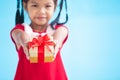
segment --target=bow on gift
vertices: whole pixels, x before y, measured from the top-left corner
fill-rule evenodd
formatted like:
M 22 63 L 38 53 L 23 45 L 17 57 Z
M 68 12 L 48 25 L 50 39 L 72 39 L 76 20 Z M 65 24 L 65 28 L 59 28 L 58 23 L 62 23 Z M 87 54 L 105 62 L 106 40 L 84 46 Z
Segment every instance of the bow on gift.
M 42 44 L 47 47 L 50 52 L 51 50 L 49 46 L 55 45 L 55 44 L 47 34 L 43 35 L 45 36 L 41 36 L 41 35 L 36 38 L 36 37 L 32 39 L 32 41 L 28 43 L 28 47 L 31 48 L 37 47 L 41 45 Z

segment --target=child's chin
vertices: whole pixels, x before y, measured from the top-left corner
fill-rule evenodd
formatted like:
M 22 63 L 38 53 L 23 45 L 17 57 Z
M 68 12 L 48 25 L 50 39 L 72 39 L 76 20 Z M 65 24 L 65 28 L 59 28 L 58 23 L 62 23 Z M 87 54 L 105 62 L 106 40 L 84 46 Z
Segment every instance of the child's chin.
M 37 21 L 36 24 L 39 25 L 44 25 L 48 23 L 45 21 Z

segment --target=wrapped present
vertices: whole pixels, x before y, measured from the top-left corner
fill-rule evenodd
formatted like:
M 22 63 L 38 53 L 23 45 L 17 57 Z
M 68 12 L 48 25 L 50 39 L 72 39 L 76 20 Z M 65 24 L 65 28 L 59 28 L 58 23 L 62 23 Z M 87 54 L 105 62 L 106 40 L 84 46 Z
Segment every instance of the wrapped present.
M 37 50 L 38 52 L 38 47 L 33 47 L 35 48 L 31 48 L 29 49 L 30 59 L 30 63 L 38 63 L 38 54 Z
M 53 41 L 53 37 L 49 37 L 46 35 L 44 36 L 49 38 L 45 38 L 48 40 L 45 40 L 44 47 L 44 62 L 52 62 L 54 57 L 54 49 L 55 43 Z
M 44 49 L 43 53 L 44 52 L 43 54 L 45 55 L 41 56 L 40 57 L 41 58 L 43 58 L 43 62 L 52 62 L 54 57 L 54 48 L 55 44 L 53 40 L 53 37 L 49 36 L 46 34 L 43 35 L 40 35 L 32 39 L 32 41 L 28 43 L 29 49 L 30 59 L 30 63 L 38 63 L 39 59 L 37 58 L 39 58 L 38 56 L 40 51 L 38 50 L 41 48 L 38 48 L 42 45 Z
M 37 38 L 38 37 L 34 38 L 33 38 L 31 42 L 28 43 L 29 50 L 30 58 L 30 63 L 38 63 L 38 48 L 39 44 Z
M 45 45 L 44 47 L 44 62 L 53 62 L 54 54 L 51 50 L 50 52 L 49 50 Z M 54 48 L 53 49 L 54 51 Z

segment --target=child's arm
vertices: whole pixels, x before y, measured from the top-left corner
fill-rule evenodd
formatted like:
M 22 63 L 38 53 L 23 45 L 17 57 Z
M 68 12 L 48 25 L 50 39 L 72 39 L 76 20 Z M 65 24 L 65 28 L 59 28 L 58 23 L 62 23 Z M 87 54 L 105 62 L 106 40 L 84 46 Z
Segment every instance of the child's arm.
M 68 34 L 68 29 L 65 27 L 61 27 L 57 28 L 53 34 L 54 39 L 56 43 L 55 50 L 55 58 L 59 50 L 62 46 L 63 41 L 64 41 Z
M 29 36 L 23 31 L 19 29 L 16 29 L 12 31 L 12 36 L 16 44 L 18 51 L 21 46 L 22 46 L 25 54 L 27 58 L 28 59 L 29 59 L 29 55 L 27 45 L 28 39 L 29 41 Z

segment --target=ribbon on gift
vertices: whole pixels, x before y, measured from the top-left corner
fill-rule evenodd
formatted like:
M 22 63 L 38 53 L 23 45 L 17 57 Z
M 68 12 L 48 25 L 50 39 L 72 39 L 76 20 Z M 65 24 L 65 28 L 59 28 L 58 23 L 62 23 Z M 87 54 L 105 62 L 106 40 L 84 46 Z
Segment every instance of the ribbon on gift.
M 33 48 L 39 46 L 40 44 L 37 38 L 33 38 L 31 42 L 28 43 L 28 47 L 31 48 Z
M 55 44 L 47 34 L 46 34 L 43 39 L 44 42 L 43 43 L 44 47 L 45 45 L 47 49 L 51 52 L 52 52 L 49 46 L 54 46 Z
M 50 52 L 52 50 L 48 47 L 54 45 L 55 45 L 55 44 L 47 34 L 46 34 L 43 36 L 39 35 L 36 39 L 36 37 L 32 39 L 32 41 L 28 43 L 28 47 L 31 48 L 37 47 L 41 45 L 42 44 L 47 47 Z

